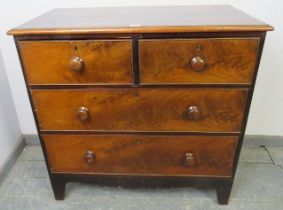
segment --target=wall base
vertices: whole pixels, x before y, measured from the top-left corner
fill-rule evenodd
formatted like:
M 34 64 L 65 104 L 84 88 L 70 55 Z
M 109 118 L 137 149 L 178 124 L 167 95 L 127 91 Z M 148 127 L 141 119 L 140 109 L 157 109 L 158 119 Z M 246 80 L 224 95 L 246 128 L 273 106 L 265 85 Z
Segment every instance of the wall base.
M 23 136 L 21 136 L 18 141 L 17 143 L 12 150 L 6 159 L 3 164 L 0 168 L 0 185 L 1 185 L 4 179 L 7 175 L 11 169 L 24 148 L 25 148 L 26 144 Z

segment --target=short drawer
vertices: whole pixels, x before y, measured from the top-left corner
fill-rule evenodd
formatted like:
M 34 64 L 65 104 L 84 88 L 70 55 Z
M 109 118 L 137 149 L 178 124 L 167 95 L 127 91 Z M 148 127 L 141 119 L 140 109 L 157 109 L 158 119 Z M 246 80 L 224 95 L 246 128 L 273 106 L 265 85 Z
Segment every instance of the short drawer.
M 141 83 L 186 83 L 190 84 L 225 83 L 229 83 L 250 84 L 252 80 L 255 67 L 260 38 L 232 38 L 218 39 L 212 38 L 210 39 L 172 39 L 150 40 L 139 40 L 139 53 L 140 75 Z
M 193 176 L 231 176 L 233 163 L 238 140 L 238 137 L 232 136 L 225 137 L 223 136 L 215 136 L 211 137 L 207 136 L 136 136 L 132 135 L 122 136 L 100 135 L 94 136 L 82 135 L 42 135 L 46 151 L 51 172 L 75 173 L 132 174 L 162 175 Z
M 132 67 L 132 45 L 131 40 L 85 40 L 81 41 L 19 41 L 19 48 L 26 76 L 29 84 L 78 84 L 101 83 L 132 83 L 133 78 Z
M 110 88 L 96 88 L 94 89 L 78 89 L 66 90 L 62 89 L 52 90 L 32 90 L 32 95 L 39 124 L 41 130 L 88 130 L 133 131 L 193 131 L 216 132 L 240 132 L 247 99 L 247 89 L 216 89 L 162 88 L 122 88 L 118 89 Z

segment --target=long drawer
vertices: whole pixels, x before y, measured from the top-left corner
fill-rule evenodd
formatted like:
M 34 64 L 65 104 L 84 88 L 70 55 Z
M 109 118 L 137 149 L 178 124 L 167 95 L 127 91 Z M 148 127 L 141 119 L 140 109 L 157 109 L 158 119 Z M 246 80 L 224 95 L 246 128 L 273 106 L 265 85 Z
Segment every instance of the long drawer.
M 81 130 L 134 131 L 188 131 L 221 132 L 240 132 L 247 98 L 247 89 L 200 89 L 178 88 L 173 88 L 112 88 L 78 89 L 32 90 L 32 96 L 35 106 L 35 110 L 41 130 Z
M 155 39 L 151 40 L 141 40 L 139 43 L 139 53 L 140 75 L 141 83 L 190 83 L 195 84 L 224 83 L 229 83 L 250 84 L 252 80 L 255 67 L 260 38 L 256 38 L 211 38 L 209 39 L 167 39 L 159 40 Z
M 231 176 L 234 157 L 237 145 L 238 137 L 234 136 L 215 136 L 211 137 L 207 136 L 145 136 L 125 135 L 127 136 L 97 135 L 43 135 L 42 137 L 46 150 L 51 172 L 78 173 L 128 174 L 165 175 L 175 175 L 180 176 L 184 175 L 201 176 Z
M 130 40 L 75 40 L 71 41 L 19 41 L 19 46 L 26 76 L 29 84 L 82 84 L 105 83 L 132 83 L 133 78 L 132 63 L 132 41 Z

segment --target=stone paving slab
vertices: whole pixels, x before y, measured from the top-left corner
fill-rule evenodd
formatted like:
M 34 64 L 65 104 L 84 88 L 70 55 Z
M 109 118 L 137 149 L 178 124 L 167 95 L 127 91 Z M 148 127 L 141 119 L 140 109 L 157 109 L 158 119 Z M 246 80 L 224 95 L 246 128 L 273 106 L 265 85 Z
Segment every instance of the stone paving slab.
M 273 163 L 265 147 L 253 146 L 244 146 L 241 151 L 239 162 L 254 163 L 268 163 L 272 164 Z
M 17 160 L 15 164 L 11 170 L 8 174 L 8 177 L 28 177 L 39 178 L 48 177 L 48 174 L 46 165 L 44 161 L 25 161 Z
M 10 210 L 76 210 L 80 209 L 89 210 L 114 210 L 118 209 L 125 210 L 180 210 L 243 210 L 280 210 L 283 208 L 283 204 L 278 202 L 259 202 L 233 201 L 227 206 L 221 206 L 211 200 L 191 199 L 184 197 L 177 199 L 172 198 L 168 199 L 156 198 L 140 198 L 132 199 L 131 197 L 127 198 L 123 198 L 115 197 L 111 199 L 103 198 L 98 198 L 94 197 L 91 199 L 83 198 L 85 199 L 79 198 L 70 199 L 63 201 L 56 201 L 52 199 L 41 197 L 43 198 L 26 198 L 0 197 L 1 209 Z
M 53 198 L 53 192 L 51 188 L 50 182 L 48 178 L 9 178 L 8 176 L 2 184 L 0 190 L 0 197 L 17 197 L 34 198 L 38 197 L 39 198 L 47 198 L 45 197 Z
M 271 157 L 275 164 L 283 167 L 283 147 L 267 147 L 267 151 L 268 149 L 270 156 L 271 154 Z
M 40 146 L 32 146 L 34 145 L 30 146 L 25 147 L 25 148 L 22 152 L 18 159 L 18 160 L 35 161 L 44 161 L 44 158 L 42 150 Z

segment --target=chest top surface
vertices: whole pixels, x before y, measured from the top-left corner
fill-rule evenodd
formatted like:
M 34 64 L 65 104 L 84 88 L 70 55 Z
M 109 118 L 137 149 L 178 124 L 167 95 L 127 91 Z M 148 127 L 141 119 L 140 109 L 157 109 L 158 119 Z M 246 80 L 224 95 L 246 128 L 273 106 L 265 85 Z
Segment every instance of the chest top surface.
M 18 27 L 8 31 L 8 35 L 25 35 L 48 34 L 69 34 L 110 33 L 161 33 L 184 32 L 223 32 L 246 31 L 266 31 L 273 30 L 273 27 L 248 15 L 233 7 L 228 5 L 215 5 L 213 6 L 168 6 L 134 7 L 107 7 L 85 8 L 54 9 Z

